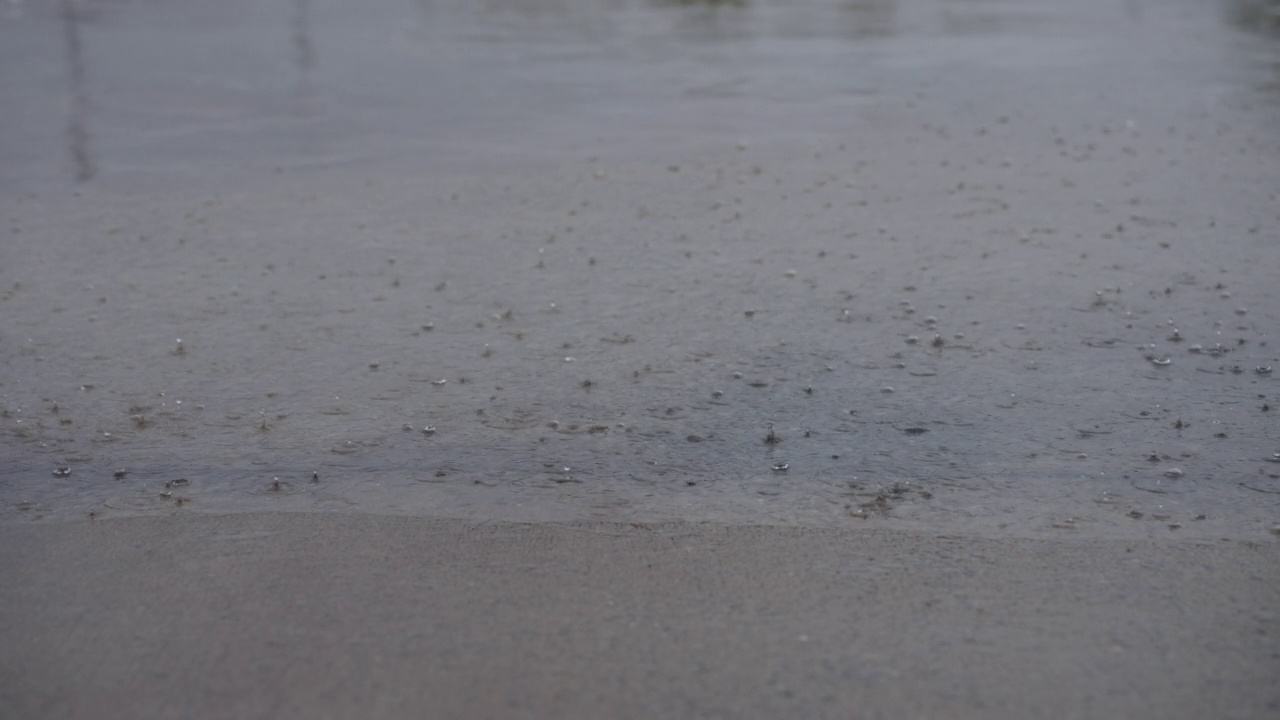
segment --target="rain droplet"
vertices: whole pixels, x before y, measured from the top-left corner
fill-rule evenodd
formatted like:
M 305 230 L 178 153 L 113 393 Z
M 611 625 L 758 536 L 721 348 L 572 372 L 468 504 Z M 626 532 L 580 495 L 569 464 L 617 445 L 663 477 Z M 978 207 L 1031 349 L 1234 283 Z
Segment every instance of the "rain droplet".
M 767 434 L 765 438 L 765 443 L 771 445 L 781 443 L 781 437 L 777 435 L 771 423 Z

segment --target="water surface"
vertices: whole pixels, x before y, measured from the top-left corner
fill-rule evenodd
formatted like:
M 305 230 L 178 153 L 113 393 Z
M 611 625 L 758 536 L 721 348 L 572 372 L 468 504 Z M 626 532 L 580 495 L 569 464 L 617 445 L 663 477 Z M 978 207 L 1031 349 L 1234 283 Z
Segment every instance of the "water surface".
M 1280 175 L 1280 50 L 1233 5 L 1185 2 L 669 2 L 546 0 L 535 2 L 64 2 L 11 2 L 0 25 L 0 213 L 6 226 L 0 252 L 0 506 L 7 521 L 146 513 L 341 510 L 521 520 L 583 518 L 909 527 L 939 532 L 1265 537 L 1280 519 L 1280 448 L 1274 383 Z

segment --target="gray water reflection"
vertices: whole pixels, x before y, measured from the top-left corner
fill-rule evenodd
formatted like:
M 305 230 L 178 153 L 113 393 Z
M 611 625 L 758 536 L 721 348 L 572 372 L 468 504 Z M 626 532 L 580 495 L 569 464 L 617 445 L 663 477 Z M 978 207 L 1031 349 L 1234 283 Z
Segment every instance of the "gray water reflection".
M 60 0 L 52 17 L 44 4 L 16 3 L 0 25 L 10 61 L 5 63 L 5 93 L 34 111 L 6 116 L 0 180 L 49 176 L 55 145 L 70 147 L 74 176 L 84 181 L 98 172 L 178 172 L 194 166 L 206 174 L 385 160 L 406 155 L 474 158 L 497 149 L 554 156 L 630 116 L 629 133 L 611 142 L 687 139 L 690 144 L 736 131 L 743 138 L 809 129 L 826 132 L 864 96 L 896 86 L 893 62 L 948 63 L 946 44 L 909 42 L 953 34 L 986 36 L 1029 28 L 1025 18 L 1038 18 L 1047 28 L 1071 28 L 1071 16 L 1052 3 L 829 2 L 724 4 L 565 0 L 511 3 L 403 2 L 229 2 L 210 6 L 165 2 L 129 4 Z M 69 130 L 65 138 L 51 137 L 39 107 L 50 101 L 38 71 L 60 45 L 70 87 Z M 92 149 L 88 128 L 89 96 L 97 96 Z M 53 16 L 61 27 L 59 43 L 47 42 Z M 318 69 L 316 58 L 331 51 L 333 62 Z M 897 46 L 884 44 L 891 36 L 909 40 Z
M 72 0 L 60 0 L 59 9 L 65 43 L 67 71 L 69 83 L 69 110 L 68 133 L 71 155 L 75 169 L 75 177 L 79 181 L 91 180 L 96 171 L 91 153 L 89 131 L 87 125 L 89 104 L 85 88 L 85 66 L 80 31 L 81 16 L 85 11 Z
M 621 38 L 629 40 L 664 37 L 699 43 L 767 39 L 835 38 L 852 40 L 891 35 L 906 29 L 895 27 L 900 0 L 813 0 L 801 3 L 736 0 L 609 0 L 603 3 L 586 0 L 540 0 L 536 2 L 456 2 L 449 0 L 416 0 L 428 22 L 440 24 L 449 37 L 496 41 L 571 40 L 583 42 L 605 42 Z
M 1280 5 L 1273 0 L 1228 0 L 1224 3 L 1225 11 L 1230 21 L 1243 28 L 1266 34 L 1280 34 Z
M 703 519 L 737 522 L 868 523 L 963 531 L 1213 535 L 1266 533 L 1277 511 L 1275 363 L 1277 157 L 1270 43 L 1237 31 L 1200 3 L 930 2 L 337 2 L 99 4 L 63 1 L 59 12 L 23 3 L 0 25 L 1 89 L 25 110 L 3 114 L 0 387 L 0 497 L 7 519 L 82 516 L 84 512 L 233 512 L 267 507 L 518 518 Z
M 312 112 L 313 79 L 312 74 L 317 60 L 312 42 L 310 28 L 311 22 L 311 0 L 294 0 L 292 16 L 292 41 L 297 69 L 297 78 L 295 92 L 297 113 L 304 116 Z
M 16 3 L 0 26 L 7 49 L 3 91 L 28 112 L 7 114 L 0 149 L 0 183 L 51 177 L 64 169 L 53 157 L 71 155 L 72 176 L 84 182 L 102 171 L 127 175 L 166 173 L 196 177 L 393 161 L 471 164 L 515 155 L 557 157 L 586 143 L 596 152 L 642 153 L 651 142 L 692 147 L 724 136 L 748 142 L 781 137 L 814 138 L 844 131 L 869 98 L 918 92 L 957 93 L 952 102 L 985 102 L 955 77 L 966 66 L 1004 72 L 1017 68 L 1056 70 L 1091 63 L 1123 69 L 1164 56 L 1197 74 L 1227 58 L 1198 56 L 1209 49 L 1203 42 L 1182 55 L 1154 46 L 1129 57 L 1118 35 L 1150 26 L 1149 36 L 1173 39 L 1204 19 L 1181 7 L 1143 14 L 1144 3 L 979 2 L 972 0 L 810 0 L 806 2 L 668 3 L 646 0 L 501 2 L 285 0 L 273 3 L 220 3 L 214 6 L 158 2 L 143 5 L 60 0 L 51 16 L 43 4 Z M 68 89 L 66 134 L 52 135 L 43 108 L 54 101 L 38 72 L 60 46 Z M 1265 56 L 1223 70 L 1256 87 L 1275 83 Z M 1258 18 L 1229 3 L 1231 18 Z M 60 41 L 46 38 L 56 17 Z M 316 59 L 325 52 L 333 59 L 321 68 Z

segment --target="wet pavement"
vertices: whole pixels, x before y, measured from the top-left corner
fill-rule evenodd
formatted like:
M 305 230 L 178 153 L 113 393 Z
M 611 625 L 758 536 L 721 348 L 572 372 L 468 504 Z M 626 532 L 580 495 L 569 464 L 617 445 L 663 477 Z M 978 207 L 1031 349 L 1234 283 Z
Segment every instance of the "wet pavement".
M 534 3 L 98 2 L 10 2 L 0 23 L 0 233 L 0 516 L 9 521 L 150 513 L 335 510 L 494 519 L 695 520 L 837 526 L 859 523 L 957 533 L 1269 538 L 1280 519 L 1280 438 L 1275 381 L 1280 321 L 1280 41 L 1239 4 L 1184 2 L 670 2 L 543 0 Z

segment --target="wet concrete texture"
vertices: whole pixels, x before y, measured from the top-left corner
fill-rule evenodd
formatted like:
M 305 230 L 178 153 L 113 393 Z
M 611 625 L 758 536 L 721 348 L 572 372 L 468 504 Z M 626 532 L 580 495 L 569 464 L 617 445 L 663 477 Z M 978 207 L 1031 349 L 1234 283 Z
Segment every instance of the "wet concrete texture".
M 203 511 L 342 510 L 498 519 L 701 520 L 819 525 L 863 523 L 977 533 L 1266 537 L 1280 520 L 1280 450 L 1274 382 L 1280 258 L 1280 46 L 1239 4 L 1116 2 L 448 2 L 112 3 L 11 3 L 0 25 L 0 177 L 0 361 L 0 500 L 6 520 Z

